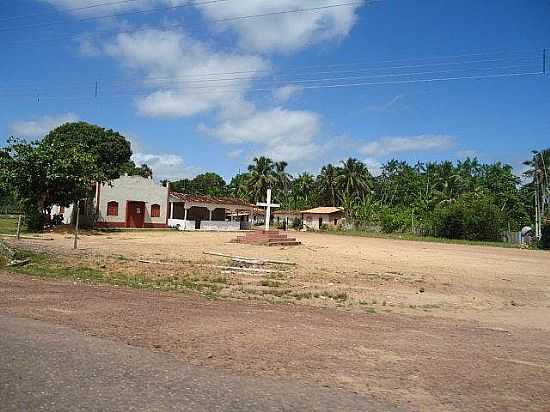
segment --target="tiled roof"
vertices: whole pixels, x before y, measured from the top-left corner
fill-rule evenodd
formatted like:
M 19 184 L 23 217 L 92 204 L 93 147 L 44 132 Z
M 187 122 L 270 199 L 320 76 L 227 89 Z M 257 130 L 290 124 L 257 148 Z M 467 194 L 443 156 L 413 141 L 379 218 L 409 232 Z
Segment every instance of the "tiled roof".
M 318 214 L 330 214 L 339 212 L 343 212 L 344 210 L 343 208 L 335 207 L 319 207 L 311 209 L 302 211 L 301 213 Z
M 170 195 L 182 201 L 186 202 L 205 203 L 209 204 L 230 205 L 252 207 L 254 206 L 242 199 L 230 197 L 215 197 L 203 195 L 197 195 L 185 194 L 177 192 L 170 192 Z
M 272 213 L 274 215 L 300 215 L 302 212 L 299 210 L 277 210 Z

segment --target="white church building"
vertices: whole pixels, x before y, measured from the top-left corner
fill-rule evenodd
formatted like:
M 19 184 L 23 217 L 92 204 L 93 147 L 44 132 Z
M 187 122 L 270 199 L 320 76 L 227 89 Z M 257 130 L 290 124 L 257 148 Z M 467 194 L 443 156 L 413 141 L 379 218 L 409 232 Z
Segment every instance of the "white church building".
M 241 199 L 226 197 L 215 197 L 184 194 L 170 191 L 168 187 L 161 186 L 150 179 L 139 176 L 123 176 L 108 183 L 97 184 L 94 199 L 82 200 L 80 207 L 80 222 L 102 228 L 161 228 L 172 227 L 182 230 L 204 230 L 227 231 L 249 229 L 254 216 L 255 207 Z M 53 206 L 51 215 L 61 215 L 64 224 L 72 224 L 75 220 L 74 207 Z

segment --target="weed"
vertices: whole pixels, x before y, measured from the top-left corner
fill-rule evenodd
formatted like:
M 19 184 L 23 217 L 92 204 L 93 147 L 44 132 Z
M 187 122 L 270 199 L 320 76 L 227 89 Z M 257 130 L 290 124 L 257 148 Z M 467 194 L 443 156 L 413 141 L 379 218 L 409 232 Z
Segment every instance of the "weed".
M 282 286 L 282 283 L 280 282 L 268 279 L 264 279 L 260 281 L 260 285 L 262 286 L 269 287 L 277 288 Z
M 349 298 L 348 297 L 347 293 L 343 292 L 341 292 L 337 293 L 328 291 L 324 291 L 316 294 L 314 295 L 319 295 L 315 297 L 334 299 L 332 300 L 341 301 L 345 301 Z
M 135 288 L 156 289 L 168 291 L 180 291 L 191 290 L 196 291 L 210 298 L 222 290 L 223 286 L 219 284 L 214 284 L 207 282 L 202 282 L 192 279 L 181 279 L 174 277 L 151 279 L 141 275 L 129 275 L 121 273 L 104 273 L 101 269 L 82 266 L 77 266 L 65 265 L 62 263 L 52 262 L 49 256 L 45 254 L 38 254 L 27 251 L 20 251 L 20 256 L 32 259 L 32 263 L 26 266 L 14 268 L 14 272 L 47 278 L 64 279 L 70 279 L 83 282 L 105 284 Z

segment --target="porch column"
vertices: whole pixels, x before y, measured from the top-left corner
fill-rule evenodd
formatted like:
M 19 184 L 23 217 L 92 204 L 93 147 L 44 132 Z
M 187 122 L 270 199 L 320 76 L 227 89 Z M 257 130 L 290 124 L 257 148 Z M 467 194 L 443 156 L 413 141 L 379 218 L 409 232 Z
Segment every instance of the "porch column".
M 215 207 L 209 206 L 207 208 L 209 212 L 209 221 L 212 221 L 212 216 L 213 212 L 215 209 Z
M 189 207 L 185 205 L 184 208 L 184 231 L 186 230 L 186 226 L 188 213 Z
M 170 202 L 170 219 L 173 219 L 174 213 L 174 202 Z

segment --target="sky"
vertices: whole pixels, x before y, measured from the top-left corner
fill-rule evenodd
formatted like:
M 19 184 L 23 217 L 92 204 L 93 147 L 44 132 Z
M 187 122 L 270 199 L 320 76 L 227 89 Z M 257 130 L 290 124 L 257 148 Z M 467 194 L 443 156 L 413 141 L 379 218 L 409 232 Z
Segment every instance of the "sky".
M 135 162 L 150 164 L 157 179 L 190 177 L 211 170 L 229 179 L 260 155 L 287 161 L 290 173 L 317 172 L 323 164 L 354 157 L 364 161 L 375 175 L 385 161 L 394 158 L 414 162 L 449 159 L 457 161 L 473 155 L 485 162 L 503 161 L 521 173 L 521 162 L 529 158 L 531 150 L 550 147 L 550 74 L 543 74 L 543 48 L 550 48 L 550 0 L 464 0 L 457 2 L 438 0 L 123 0 L 0 0 L 0 145 L 10 136 L 36 140 L 61 123 L 81 120 L 119 131 L 131 141 Z M 546 66 L 550 72 L 550 50 Z

